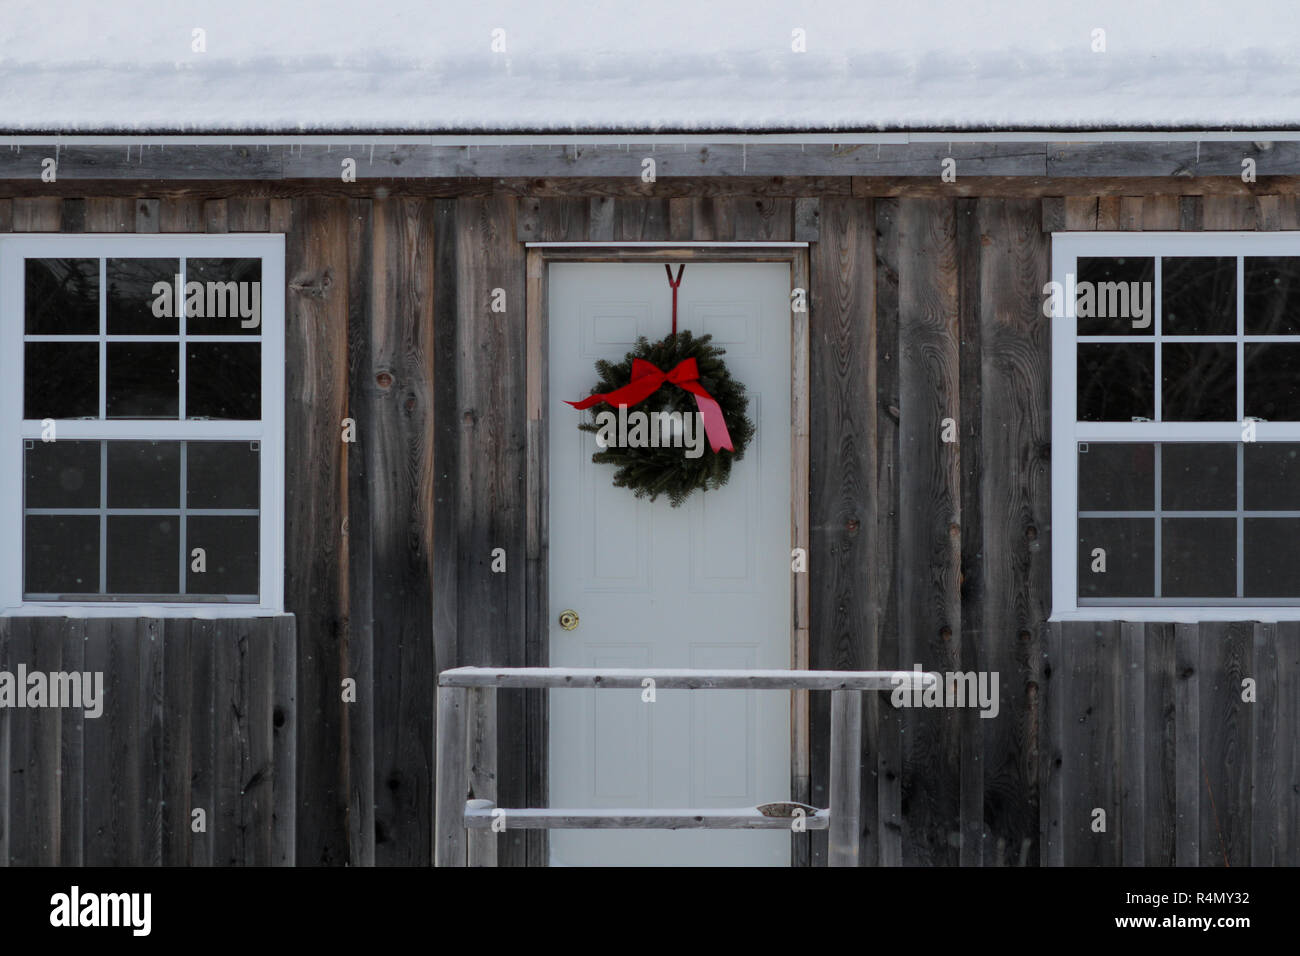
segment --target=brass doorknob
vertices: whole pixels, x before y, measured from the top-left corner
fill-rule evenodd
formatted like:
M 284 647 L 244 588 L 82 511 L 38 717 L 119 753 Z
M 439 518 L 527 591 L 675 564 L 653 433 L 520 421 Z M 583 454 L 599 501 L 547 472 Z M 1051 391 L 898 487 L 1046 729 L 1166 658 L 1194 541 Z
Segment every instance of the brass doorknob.
M 579 616 L 573 609 L 566 609 L 559 615 L 559 623 L 562 629 L 569 631 L 575 630 L 579 623 Z

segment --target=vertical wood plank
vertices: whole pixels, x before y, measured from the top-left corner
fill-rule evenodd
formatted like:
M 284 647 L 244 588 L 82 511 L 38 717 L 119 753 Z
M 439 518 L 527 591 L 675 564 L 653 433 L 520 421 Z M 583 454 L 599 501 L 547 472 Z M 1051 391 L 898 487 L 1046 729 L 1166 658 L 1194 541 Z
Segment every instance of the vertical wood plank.
M 83 233 L 87 231 L 86 224 L 86 200 L 79 198 L 69 198 L 63 200 L 60 231 L 67 233 Z
M 881 199 L 874 202 L 877 379 L 876 400 L 877 444 L 877 507 L 871 558 L 877 590 L 878 621 L 874 641 L 877 645 L 879 666 L 886 669 L 902 668 L 898 631 L 899 612 L 898 543 L 899 515 L 899 357 L 898 199 Z M 896 866 L 902 863 L 902 731 L 901 712 L 882 701 L 878 706 L 876 781 L 878 803 L 879 865 Z
M 195 719 L 202 719 L 203 711 L 193 705 L 193 663 L 191 657 L 191 620 L 173 617 L 164 623 L 164 734 L 163 767 L 164 785 L 161 840 L 163 864 L 171 866 L 191 865 L 190 841 L 191 827 L 191 793 L 193 726 Z
M 590 204 L 585 198 L 545 198 L 540 201 L 539 238 L 543 241 L 582 241 L 587 239 Z
M 962 330 L 962 473 L 965 484 L 962 505 L 962 669 L 999 673 L 999 717 L 990 720 L 969 711 L 983 737 L 982 773 L 973 779 L 984 787 L 978 825 L 987 824 L 982 860 L 984 865 L 1027 865 L 1039 859 L 1038 792 L 1040 741 L 1036 699 L 1041 668 L 1041 623 L 1049 615 L 1050 573 L 1050 330 L 1036 312 L 1050 271 L 1050 246 L 1039 227 L 1037 202 L 1019 199 L 979 199 L 977 229 L 965 241 L 979 249 L 978 329 Z M 979 400 L 972 406 L 966 392 L 975 391 Z M 1015 467 L 998 467 L 999 462 L 1016 462 Z
M 1176 755 L 1175 780 L 1177 813 L 1175 834 L 1176 844 L 1176 865 L 1181 867 L 1200 866 L 1201 803 L 1200 758 L 1200 624 L 1175 624 L 1175 673 Z
M 624 241 L 653 241 L 669 239 L 668 229 L 669 209 L 667 199 L 637 199 L 620 197 L 615 200 L 616 217 L 615 234 L 614 239 Z
M 134 232 L 148 234 L 160 232 L 160 199 L 142 198 L 135 201 L 135 209 L 134 213 L 135 219 Z
M 1269 839 L 1275 844 L 1278 862 L 1292 867 L 1300 865 L 1300 801 L 1297 797 L 1296 782 L 1300 777 L 1300 734 L 1294 731 L 1300 725 L 1300 622 L 1280 622 L 1274 626 L 1276 649 L 1277 724 L 1279 728 L 1274 774 L 1281 799 L 1276 818 L 1270 822 L 1255 817 L 1255 827 L 1261 829 L 1267 825 L 1269 835 L 1260 839 Z
M 961 621 L 960 582 L 961 538 L 960 466 L 959 443 L 943 442 L 944 420 L 960 416 L 958 303 L 955 207 L 950 200 L 907 199 L 900 202 L 899 302 L 900 344 L 900 494 L 899 573 L 901 584 L 899 624 L 902 665 L 920 664 L 926 671 L 958 671 Z M 920 865 L 955 865 L 959 862 L 960 770 L 959 720 L 953 709 L 904 712 L 904 799 L 909 806 L 903 833 L 904 860 Z
M 722 197 L 700 197 L 692 200 L 693 238 L 698 241 L 729 241 L 735 239 L 734 210 L 736 197 L 724 196 Z
M 1097 228 L 1098 206 L 1098 197 L 1079 196 L 1065 197 L 1064 205 L 1065 215 L 1065 229 L 1073 231 L 1092 231 Z
M 84 724 L 87 718 L 85 707 L 72 706 L 61 709 L 61 719 L 59 777 L 60 817 L 60 866 L 83 866 L 84 853 L 83 806 L 85 797 L 84 778 Z M 86 637 L 86 621 L 70 617 L 61 623 L 62 646 L 59 669 L 65 673 L 86 674 L 84 661 Z M 94 688 L 83 679 L 83 701 Z
M 204 217 L 203 204 L 200 200 L 185 198 L 169 198 L 162 201 L 159 214 L 159 231 L 163 233 L 187 233 L 204 231 Z
M 1142 228 L 1149 231 L 1156 230 L 1172 231 L 1179 229 L 1179 197 L 1170 195 L 1158 195 L 1144 197 L 1142 212 Z
M 1121 211 L 1120 206 L 1120 196 L 1102 196 L 1098 198 L 1097 230 L 1118 230 L 1120 226 Z
M 671 198 L 669 202 L 669 238 L 675 240 L 690 240 L 693 226 L 692 211 L 692 201 L 688 198 Z
M 134 201 L 128 198 L 109 197 L 86 199 L 85 220 L 85 231 L 95 233 L 126 233 L 134 231 L 137 215 Z
M 11 864 L 10 847 L 11 779 L 14 773 L 11 753 L 11 708 L 0 708 L 0 867 L 7 867 Z M 12 672 L 16 670 L 11 653 L 10 635 L 17 619 L 0 617 L 0 669 Z
M 272 746 L 275 772 L 273 802 L 272 862 L 275 866 L 293 866 L 296 854 L 296 819 L 297 797 L 296 787 L 297 695 L 296 636 L 295 619 L 291 614 L 275 617 L 272 637 L 274 678 L 272 712 Z
M 247 728 L 246 745 L 241 776 L 241 798 L 247 838 L 241 864 L 247 866 L 270 866 L 273 861 L 274 797 L 273 689 L 274 685 L 274 658 L 273 619 L 258 619 L 249 624 L 250 634 L 248 642 L 243 704 Z
M 786 198 L 758 197 L 737 197 L 734 203 L 735 238 L 739 240 L 756 241 L 790 241 L 793 237 L 793 200 Z
M 615 205 L 613 197 L 594 197 L 590 199 L 589 220 L 589 240 L 594 241 L 612 241 L 614 237 L 615 225 Z
M 1143 644 L 1144 668 L 1146 674 L 1144 728 L 1145 736 L 1142 740 L 1144 780 L 1144 866 L 1173 866 L 1176 856 L 1177 797 L 1175 788 L 1177 736 L 1175 630 L 1173 624 L 1146 624 Z M 1137 742 L 1130 739 L 1126 746 L 1133 746 Z
M 286 487 L 309 490 L 286 501 L 286 608 L 297 617 L 298 654 L 298 831 L 297 862 L 304 865 L 343 864 L 347 851 L 346 795 L 339 755 L 346 750 L 340 689 L 346 650 L 343 616 L 347 579 L 343 564 L 342 520 L 346 505 L 345 466 L 341 427 L 347 403 L 348 201 L 315 198 L 294 201 L 293 228 L 286 241 L 287 311 L 286 350 Z
M 247 666 L 248 638 L 240 621 L 218 621 L 214 636 L 213 675 L 213 805 L 207 822 L 213 833 L 213 863 L 219 866 L 234 866 L 244 859 L 248 836 L 242 798 L 243 762 L 247 749 L 247 726 L 242 714 L 244 671 Z
M 374 866 L 376 848 L 375 746 L 374 613 L 373 525 L 370 487 L 372 447 L 377 425 L 374 408 L 377 385 L 370 344 L 374 320 L 372 280 L 377 278 L 373 248 L 373 211 L 371 199 L 353 199 L 348 202 L 349 239 L 348 320 L 348 417 L 356 424 L 355 441 L 345 444 L 347 508 L 344 524 L 348 586 L 346 597 L 347 674 L 356 681 L 357 694 L 345 709 L 347 739 L 349 864 L 357 866 Z
M 489 199 L 459 199 L 456 217 L 457 375 L 460 419 L 458 541 L 458 659 L 463 663 L 522 667 L 527 661 L 526 524 L 525 487 L 527 472 L 526 268 L 523 249 L 515 239 L 515 202 L 500 195 Z M 500 803 L 505 806 L 523 806 L 536 765 L 529 762 L 524 694 L 504 692 L 498 701 Z M 500 841 L 501 865 L 525 865 L 527 852 L 523 830 L 508 831 Z M 506 290 L 508 313 L 492 313 L 490 305 L 493 288 Z M 493 550 L 504 548 L 508 571 L 502 575 L 491 570 Z
M 820 202 L 817 197 L 799 197 L 794 200 L 794 241 L 815 242 L 819 239 Z
M 1256 204 L 1253 196 L 1208 195 L 1203 198 L 1203 229 L 1207 231 L 1218 230 L 1255 230 Z
M 204 224 L 204 231 L 210 233 L 225 233 L 229 231 L 228 214 L 228 201 L 224 199 L 205 200 L 202 208 Z
M 0 233 L 6 233 L 12 231 L 13 227 L 13 200 L 10 198 L 0 198 Z
M 288 233 L 292 227 L 293 210 L 292 201 L 286 198 L 279 197 L 270 199 L 268 213 L 268 231 L 278 233 Z
M 1045 197 L 1041 201 L 1042 232 L 1047 233 L 1066 230 L 1065 197 Z
M 1204 228 L 1203 223 L 1203 196 L 1181 196 L 1179 200 L 1179 229 L 1183 231 L 1199 231 Z
M 1062 830 L 1065 843 L 1065 865 L 1118 865 L 1121 859 L 1122 775 L 1120 761 L 1122 731 L 1119 710 L 1121 652 L 1118 622 L 1080 622 L 1065 625 L 1062 639 L 1072 645 L 1069 650 L 1071 666 L 1066 678 L 1062 751 L 1064 784 Z M 1104 811 L 1105 831 L 1096 830 L 1098 810 Z
M 1145 774 L 1146 718 L 1146 627 L 1143 623 L 1125 622 L 1120 624 L 1121 692 L 1120 700 L 1122 727 L 1120 765 L 1122 773 L 1121 812 L 1118 822 L 1121 839 L 1121 863 L 1125 866 L 1144 866 L 1146 861 L 1146 778 Z
M 1142 196 L 1131 197 L 1127 196 L 1120 199 L 1119 229 L 1125 231 L 1142 230 L 1144 217 L 1144 200 Z M 1099 221 L 1098 228 L 1102 228 Z
M 13 199 L 13 232 L 57 232 L 61 227 L 63 199 L 55 197 L 31 197 Z
M 810 419 L 820 424 L 810 436 L 810 525 L 809 550 L 810 666 L 822 669 L 867 669 L 876 658 L 875 587 L 870 530 L 876 523 L 875 478 L 875 343 L 872 325 L 862 317 L 874 315 L 873 287 L 868 281 L 874 256 L 873 209 L 868 200 L 844 199 L 827 200 L 822 210 L 822 238 L 811 254 L 813 304 L 810 316 Z M 829 797 L 828 702 L 822 694 L 811 699 L 812 747 L 812 802 L 821 807 Z M 868 860 L 878 854 L 875 838 L 877 812 L 873 788 L 862 821 L 869 828 Z M 815 858 L 823 841 L 813 841 Z
M 808 467 L 810 458 L 810 344 L 809 311 L 791 311 L 792 390 L 791 395 L 791 546 L 808 550 L 810 536 L 809 518 L 810 478 Z M 792 764 L 791 797 L 798 802 L 812 803 L 810 692 L 793 690 L 790 695 Z M 791 664 L 794 669 L 810 668 L 810 590 L 807 572 L 792 575 L 793 640 Z M 791 266 L 791 286 L 811 294 L 811 263 L 808 253 L 801 251 L 796 253 Z M 812 861 L 812 847 L 808 832 L 792 834 L 792 866 L 809 866 Z M 877 707 L 874 696 L 864 709 L 868 727 L 868 738 L 875 747 Z M 863 766 L 870 775 L 871 794 L 874 798 L 874 761 L 866 761 Z M 867 818 L 868 831 L 875 828 L 875 819 Z M 874 645 L 874 635 L 863 635 L 866 641 Z
M 62 722 L 58 709 L 25 707 L 13 710 L 9 719 L 10 743 L 9 864 L 21 866 L 54 866 L 61 862 L 60 838 L 61 799 L 59 778 Z M 64 618 L 14 618 L 10 632 L 8 670 L 15 673 L 22 666 L 29 671 L 59 671 L 63 640 Z M 102 803 L 108 796 L 100 793 L 96 799 Z
M 231 232 L 266 232 L 269 224 L 269 200 L 264 197 L 238 197 L 227 200 L 227 224 Z
M 954 418 L 959 451 L 960 560 L 961 629 L 957 645 L 958 658 L 964 671 L 985 671 L 984 647 L 999 644 L 1003 635 L 984 633 L 983 615 L 986 604 L 981 500 L 982 468 L 982 367 L 988 346 L 982 341 L 982 243 L 993 243 L 995 229 L 979 215 L 979 200 L 962 198 L 955 200 L 957 271 L 957 330 L 960 342 L 957 398 L 960 407 Z M 958 858 L 962 866 L 982 864 L 988 839 L 995 844 L 1000 838 L 986 832 L 984 801 L 984 737 L 986 721 L 975 705 L 960 709 L 955 715 L 960 738 Z
M 433 464 L 434 446 L 433 390 L 434 370 L 433 205 L 423 199 L 378 200 L 373 207 L 373 284 L 371 296 L 370 367 L 363 373 L 371 401 L 365 448 L 368 478 L 363 494 L 369 495 L 374 634 L 373 645 L 376 863 L 414 866 L 431 858 L 432 791 L 426 778 L 429 755 L 435 746 L 429 690 L 435 683 L 432 611 Z
M 1057 867 L 1065 866 L 1064 733 L 1064 694 L 1069 672 L 1069 650 L 1064 633 L 1065 624 L 1048 622 L 1043 629 L 1044 653 L 1042 689 L 1040 695 L 1040 718 L 1043 729 L 1043 758 L 1039 763 L 1040 809 L 1040 860 L 1043 865 Z
M 1202 865 L 1225 866 L 1250 866 L 1252 751 L 1255 705 L 1241 700 L 1242 678 L 1256 675 L 1252 663 L 1254 626 L 1246 622 L 1214 622 L 1201 624 L 1200 746 L 1202 799 L 1200 844 Z
M 1248 706 L 1253 710 L 1254 731 L 1250 738 L 1250 843 L 1249 858 L 1252 866 L 1284 866 L 1277 837 L 1277 825 L 1285 812 L 1288 799 L 1285 782 L 1278 777 L 1279 752 L 1286 747 L 1286 739 L 1292 735 L 1288 729 L 1279 732 L 1279 642 L 1276 623 L 1254 623 L 1252 630 L 1252 678 L 1255 682 L 1256 701 Z
M 184 808 L 186 833 L 189 849 L 189 866 L 212 866 L 216 861 L 214 839 L 219 808 L 217 803 L 215 717 L 217 695 L 216 646 L 221 637 L 218 631 L 219 621 L 196 619 L 189 626 L 189 666 L 190 753 L 189 804 Z M 204 828 L 194 833 L 194 810 L 203 810 Z

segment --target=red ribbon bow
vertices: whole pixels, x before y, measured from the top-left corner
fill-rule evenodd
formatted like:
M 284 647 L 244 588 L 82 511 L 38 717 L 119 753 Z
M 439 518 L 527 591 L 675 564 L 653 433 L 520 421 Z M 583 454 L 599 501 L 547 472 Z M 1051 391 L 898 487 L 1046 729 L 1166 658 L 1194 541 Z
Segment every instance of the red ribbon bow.
M 666 382 L 673 383 L 694 395 L 703 420 L 706 434 L 715 453 L 722 449 L 735 451 L 718 402 L 698 383 L 699 375 L 695 358 L 684 359 L 667 374 L 652 363 L 639 358 L 633 358 L 630 383 L 612 392 L 594 395 L 577 402 L 566 402 L 579 410 L 584 410 L 602 402 L 617 406 L 634 406 L 647 398 Z

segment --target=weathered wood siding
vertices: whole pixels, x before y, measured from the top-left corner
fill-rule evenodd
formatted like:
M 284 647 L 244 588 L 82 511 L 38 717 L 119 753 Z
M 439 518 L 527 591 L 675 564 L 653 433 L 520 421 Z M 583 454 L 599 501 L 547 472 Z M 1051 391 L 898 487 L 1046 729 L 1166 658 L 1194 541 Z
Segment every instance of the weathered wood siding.
M 0 618 L 0 671 L 102 673 L 102 714 L 92 717 L 79 708 L 0 708 L 0 865 L 290 865 L 294 864 L 296 691 L 294 618 L 288 615 L 271 618 L 208 620 L 137 618 Z M 204 810 L 204 827 L 195 833 L 193 810 Z
M 1300 633 L 1294 625 L 1046 625 L 1050 587 L 1050 340 L 1040 309 L 1053 229 L 1297 229 L 1296 192 L 1225 179 L 1098 180 L 1094 191 L 1072 180 L 962 178 L 959 184 L 865 177 L 665 179 L 653 186 L 612 179 L 286 184 L 116 184 L 101 195 L 32 195 L 31 183 L 0 194 L 0 231 L 283 232 L 287 235 L 287 397 L 286 606 L 298 618 L 294 644 L 273 643 L 275 694 L 297 699 L 271 743 L 277 769 L 295 760 L 294 786 L 274 789 L 275 806 L 297 814 L 295 833 L 272 827 L 272 858 L 307 864 L 427 864 L 432 857 L 434 674 L 457 664 L 545 664 L 536 600 L 524 583 L 546 563 L 544 525 L 530 526 L 525 310 L 527 240 L 810 240 L 810 666 L 997 670 L 1001 713 L 892 708 L 884 694 L 864 706 L 860 862 L 870 864 L 1300 863 Z M 140 748 L 187 739 L 203 755 L 230 744 L 241 714 L 187 707 L 176 673 L 203 687 L 244 650 L 208 639 L 221 622 L 165 623 L 161 663 L 149 655 L 132 665 L 136 692 L 159 683 L 161 719 L 115 726 L 0 711 L 5 858 L 28 859 L 30 841 L 82 847 L 83 862 L 135 859 L 134 834 L 174 831 L 185 778 L 128 774 L 122 802 L 81 811 L 76 787 L 89 794 L 105 750 L 93 735 L 127 734 Z M 546 791 L 543 697 L 516 691 L 501 694 L 497 803 L 537 806 Z M 214 802 L 209 839 L 181 847 L 158 836 L 160 860 L 231 860 L 233 780 L 195 762 L 191 788 Z M 810 801 L 824 806 L 829 778 L 829 703 L 813 696 Z M 45 623 L 22 631 L 39 659 L 74 660 L 93 646 L 64 635 L 37 642 Z M 542 833 L 499 840 L 503 865 L 544 862 Z M 826 862 L 824 832 L 796 845 L 799 859 Z M 1046 161 L 1070 168 L 1084 152 L 1069 147 Z M 1242 678 L 1256 679 L 1258 702 L 1240 701 Z M 506 549 L 507 574 L 491 573 L 492 549 Z M 35 761 L 32 777 L 16 778 L 14 757 Z M 1093 808 L 1107 810 L 1107 832 L 1091 831 Z M 357 680 L 357 701 L 343 702 L 341 683 Z M 341 441 L 344 418 L 356 421 L 356 442 Z M 489 310 L 496 289 L 505 290 L 507 312 Z M 119 843 L 88 842 L 93 827 Z M 957 441 L 941 440 L 949 418 Z

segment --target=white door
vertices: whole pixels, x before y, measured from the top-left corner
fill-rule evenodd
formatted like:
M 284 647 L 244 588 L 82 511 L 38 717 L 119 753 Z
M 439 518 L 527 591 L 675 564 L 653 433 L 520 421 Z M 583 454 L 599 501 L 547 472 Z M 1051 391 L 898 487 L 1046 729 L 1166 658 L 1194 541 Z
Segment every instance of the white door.
M 622 360 L 640 334 L 657 341 L 671 330 L 671 293 L 663 264 L 555 263 L 549 273 L 549 649 L 551 666 L 741 668 L 790 667 L 791 604 L 790 535 L 790 270 L 786 263 L 687 263 L 679 293 L 679 328 L 713 334 L 733 375 L 747 386 L 756 437 L 722 489 L 695 494 L 677 509 L 663 497 L 652 503 L 611 484 L 614 466 L 592 464 L 596 437 L 576 427 L 588 415 L 563 403 L 586 397 L 596 380 L 595 359 Z M 550 692 L 550 802 L 552 807 L 671 808 L 749 807 L 790 797 L 789 692 L 778 691 L 658 690 L 655 703 L 644 703 L 640 690 L 554 690 Z M 550 839 L 552 865 L 788 865 L 791 843 L 788 831 L 698 831 L 553 830 Z M 579 614 L 577 629 L 563 630 L 557 620 L 566 608 Z

